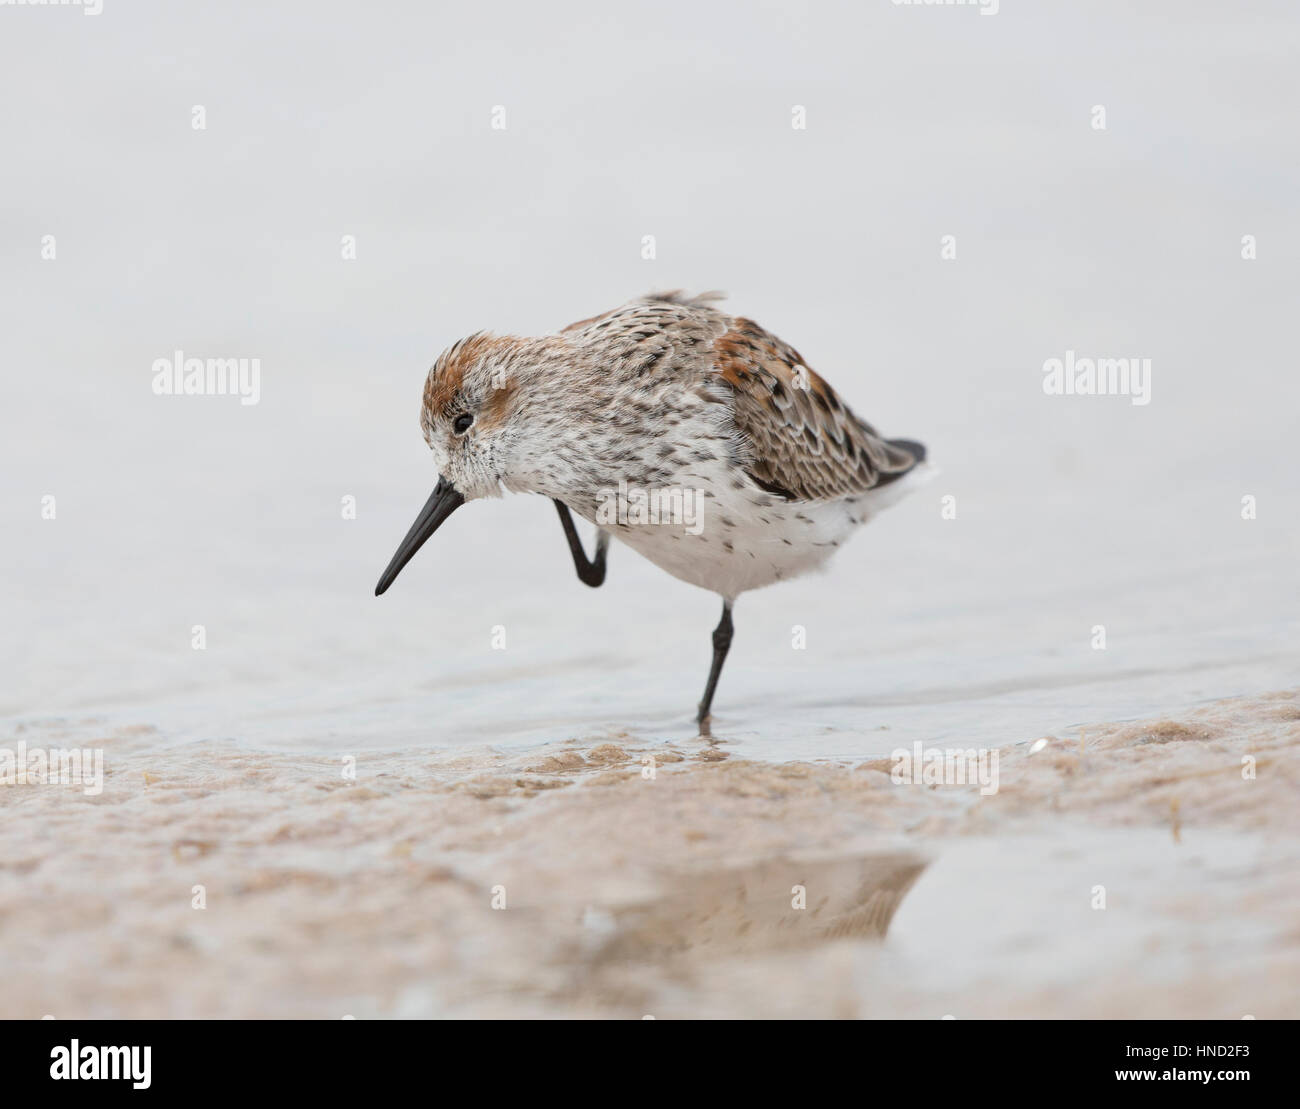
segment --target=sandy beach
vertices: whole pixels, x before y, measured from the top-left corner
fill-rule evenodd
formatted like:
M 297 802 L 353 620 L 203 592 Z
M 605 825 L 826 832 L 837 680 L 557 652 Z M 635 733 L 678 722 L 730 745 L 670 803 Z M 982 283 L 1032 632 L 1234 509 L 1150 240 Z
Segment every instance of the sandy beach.
M 696 1017 L 1300 1017 L 1300 815 L 1293 801 L 1300 776 L 1300 691 L 1290 690 L 1138 722 L 1016 742 L 1000 749 L 1000 788 L 893 783 L 890 758 L 861 763 L 761 762 L 731 756 L 725 743 L 651 741 L 626 735 L 580 736 L 526 753 L 449 759 L 437 750 L 362 755 L 349 779 L 340 759 L 306 759 L 213 743 L 169 748 L 148 726 L 98 733 L 92 720 L 25 728 L 27 744 L 102 744 L 107 768 L 102 795 L 54 785 L 0 789 L 0 943 L 7 965 L 0 1017 Z

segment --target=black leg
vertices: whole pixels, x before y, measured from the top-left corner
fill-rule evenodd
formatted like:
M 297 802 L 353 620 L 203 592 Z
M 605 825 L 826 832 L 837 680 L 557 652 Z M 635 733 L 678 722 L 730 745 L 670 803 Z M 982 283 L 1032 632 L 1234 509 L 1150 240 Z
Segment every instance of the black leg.
M 606 570 L 606 554 L 609 542 L 609 534 L 603 531 L 598 532 L 595 558 L 588 561 L 568 508 L 562 502 L 555 500 L 555 504 L 571 551 L 578 577 L 585 584 L 594 588 L 600 586 L 604 581 Z
M 732 640 L 734 630 L 731 615 L 731 603 L 724 600 L 723 611 L 720 621 L 713 633 L 713 659 L 705 692 L 699 707 L 697 718 L 700 736 L 711 737 L 711 721 L 710 714 L 711 704 L 720 674 Z

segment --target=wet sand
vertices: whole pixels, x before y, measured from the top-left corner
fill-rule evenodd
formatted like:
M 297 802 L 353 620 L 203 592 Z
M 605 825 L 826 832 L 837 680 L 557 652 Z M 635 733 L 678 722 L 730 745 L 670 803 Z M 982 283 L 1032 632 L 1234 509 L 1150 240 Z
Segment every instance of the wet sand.
M 0 1017 L 618 1017 L 1300 1017 L 1300 691 L 1293 690 L 1051 737 L 1028 737 L 1000 749 L 1000 788 L 894 784 L 888 758 L 864 763 L 753 762 L 697 740 L 661 742 L 624 734 L 586 735 L 525 753 L 434 749 L 358 754 L 354 779 L 345 776 L 345 752 L 320 757 L 252 751 L 231 743 L 174 744 L 148 726 L 98 732 L 95 720 L 29 721 L 2 744 L 103 746 L 106 779 L 98 797 L 70 785 L 0 787 L 0 948 L 5 954 Z

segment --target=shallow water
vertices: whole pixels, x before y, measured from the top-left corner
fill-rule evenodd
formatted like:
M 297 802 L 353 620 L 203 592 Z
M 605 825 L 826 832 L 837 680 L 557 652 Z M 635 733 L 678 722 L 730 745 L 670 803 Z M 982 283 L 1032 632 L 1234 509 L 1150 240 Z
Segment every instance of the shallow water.
M 15 86 L 66 88 L 67 97 L 28 97 L 0 123 L 11 161 L 4 218 L 7 393 L 0 453 L 1 716 L 151 724 L 172 744 L 219 738 L 286 750 L 522 747 L 575 737 L 689 738 L 718 604 L 616 546 L 605 588 L 578 584 L 551 506 L 516 497 L 462 509 L 380 600 L 372 585 L 435 480 L 415 422 L 423 372 L 442 347 L 473 329 L 547 331 L 653 287 L 724 287 L 732 305 L 795 344 L 856 410 L 887 432 L 927 441 L 940 477 L 864 530 L 825 573 L 741 598 L 735 644 L 715 705 L 716 731 L 737 753 L 756 758 L 864 758 L 915 741 L 1005 742 L 1292 684 L 1300 608 L 1293 310 L 1296 298 L 1294 15 L 1281 6 L 1257 17 L 1258 52 L 1218 25 L 1219 7 L 1186 5 L 1179 26 L 1105 4 L 1050 16 L 827 4 L 805 19 L 764 9 L 746 26 L 690 6 L 688 43 L 660 3 L 652 20 L 550 19 L 522 7 L 487 39 L 482 14 L 411 10 L 367 30 L 323 4 L 307 23 L 272 10 L 36 12 L 0 48 Z M 261 359 L 261 400 L 153 395 L 151 364 L 174 352 Z M 1045 396 L 1041 365 L 1066 353 L 1152 359 L 1152 399 Z M 1088 107 L 1108 103 L 1111 129 L 1091 131 Z M 939 260 L 938 237 L 958 235 L 958 260 Z M 809 107 L 808 130 L 790 130 L 790 103 Z M 1258 260 L 1239 258 L 1241 234 L 1260 236 Z M 508 130 L 488 129 L 490 106 L 506 102 Z M 190 130 L 192 103 L 208 104 L 209 129 Z M 340 261 L 340 235 L 358 236 L 357 260 Z M 57 235 L 57 261 L 39 258 L 41 235 Z M 654 233 L 659 257 L 640 258 L 641 235 Z M 1257 498 L 1258 519 L 1240 518 L 1244 495 Z M 57 519 L 41 519 L 43 496 L 57 497 Z M 341 519 L 342 497 L 356 497 L 357 519 Z M 664 56 L 682 60 L 665 90 Z

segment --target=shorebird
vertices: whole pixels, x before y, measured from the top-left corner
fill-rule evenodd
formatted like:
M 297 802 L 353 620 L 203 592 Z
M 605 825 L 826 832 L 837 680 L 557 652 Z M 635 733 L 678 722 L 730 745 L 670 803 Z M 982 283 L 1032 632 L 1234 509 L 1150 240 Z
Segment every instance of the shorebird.
M 821 566 L 858 526 L 900 497 L 926 472 L 924 446 L 911 440 L 885 438 L 853 413 L 794 349 L 752 321 L 714 308 L 719 293 L 688 297 L 676 292 L 653 294 L 539 338 L 509 337 L 480 332 L 455 343 L 436 360 L 424 385 L 420 423 L 441 478 L 375 587 L 376 596 L 385 592 L 408 561 L 453 512 L 468 501 L 508 492 L 540 494 L 553 500 L 580 580 L 593 588 L 603 583 L 611 534 L 675 577 L 721 595 L 722 616 L 712 635 L 712 662 L 696 718 L 700 736 L 710 737 L 712 700 L 733 636 L 732 607 L 740 594 Z M 570 513 L 598 525 L 594 557 L 588 559 Z

